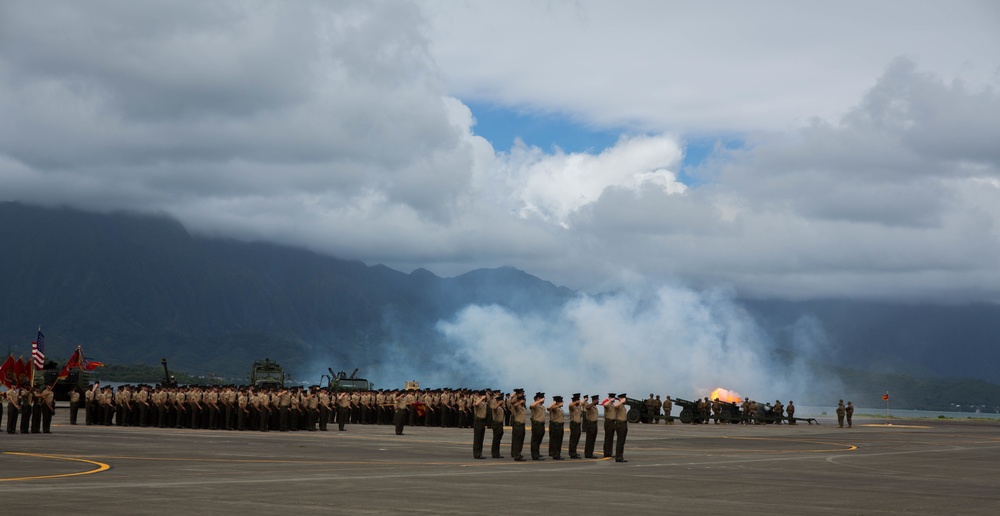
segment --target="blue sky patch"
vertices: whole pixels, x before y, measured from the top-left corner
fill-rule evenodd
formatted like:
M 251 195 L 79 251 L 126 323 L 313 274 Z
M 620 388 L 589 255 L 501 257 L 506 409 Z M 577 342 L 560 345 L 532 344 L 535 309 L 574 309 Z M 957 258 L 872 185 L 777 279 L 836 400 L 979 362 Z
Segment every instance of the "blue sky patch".
M 625 128 L 601 129 L 590 127 L 565 115 L 554 113 L 543 113 L 512 109 L 488 103 L 466 102 L 476 121 L 472 132 L 490 141 L 497 152 L 509 151 L 517 137 L 527 144 L 551 153 L 557 147 L 568 153 L 586 152 L 592 154 L 597 154 L 614 145 L 622 134 L 629 133 Z M 742 138 L 731 136 L 701 136 L 684 139 L 684 156 L 677 179 L 690 186 L 706 183 L 706 178 L 689 175 L 692 170 L 721 149 L 730 150 L 742 147 L 744 143 Z
M 519 137 L 527 145 L 537 147 L 547 152 L 552 152 L 556 146 L 566 152 L 587 152 L 596 154 L 613 145 L 623 131 L 619 129 L 613 130 L 604 130 L 591 128 L 564 115 L 549 113 L 536 113 L 511 109 L 486 103 L 466 102 L 476 121 L 472 132 L 490 141 L 496 151 L 507 151 L 512 147 L 515 139 Z

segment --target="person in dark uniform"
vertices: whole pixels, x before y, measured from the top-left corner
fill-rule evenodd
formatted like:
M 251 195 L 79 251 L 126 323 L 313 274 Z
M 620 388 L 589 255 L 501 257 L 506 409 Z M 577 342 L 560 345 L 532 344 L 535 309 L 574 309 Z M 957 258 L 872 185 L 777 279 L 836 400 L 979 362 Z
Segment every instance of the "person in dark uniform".
M 616 393 L 609 393 L 608 398 L 604 403 L 604 425 L 605 435 L 603 449 L 604 457 L 609 458 L 614 456 L 615 420 L 616 409 L 614 403 L 616 397 Z
M 584 405 L 583 430 L 585 434 L 585 449 L 584 458 L 592 459 L 597 458 L 594 454 L 598 429 L 598 408 L 600 399 L 599 395 L 593 395 Z
M 852 402 L 849 400 L 845 409 L 845 415 L 848 428 L 852 428 L 852 418 L 854 411 L 854 407 Z
M 504 424 L 505 406 L 503 394 L 497 391 L 491 401 L 489 408 L 492 414 L 492 437 L 491 454 L 492 458 L 504 458 L 500 453 L 501 442 L 504 432 Z
M 786 414 L 787 414 L 788 424 L 792 425 L 796 424 L 794 417 L 795 407 L 793 401 L 789 399 L 789 402 L 785 410 Z
M 564 433 L 564 415 L 563 408 L 564 404 L 562 396 L 553 396 L 553 403 L 547 407 L 549 415 L 549 443 L 548 454 L 554 460 L 562 460 L 561 451 Z
M 534 400 L 529 407 L 530 411 L 531 427 L 531 441 L 530 448 L 532 460 L 544 460 L 540 452 L 540 446 L 545 434 L 545 408 L 544 403 L 545 397 L 545 393 L 539 392 L 535 394 Z
M 486 427 L 486 417 L 488 408 L 487 399 L 487 394 L 483 391 L 478 391 L 473 402 L 474 421 L 473 430 L 474 439 L 473 446 L 473 453 L 474 459 L 486 459 L 483 455 L 483 451 Z
M 510 406 L 511 416 L 512 435 L 511 446 L 511 455 L 515 461 L 525 461 L 522 452 L 526 432 L 525 428 L 527 417 L 526 400 L 522 389 L 516 389 Z
M 839 427 L 842 428 L 844 427 L 844 421 L 846 410 L 843 400 L 841 399 L 838 404 L 836 411 L 837 418 Z
M 580 393 L 574 393 L 569 405 L 570 423 L 569 456 L 572 460 L 582 458 L 578 452 L 578 445 L 580 440 L 582 427 L 583 405 Z

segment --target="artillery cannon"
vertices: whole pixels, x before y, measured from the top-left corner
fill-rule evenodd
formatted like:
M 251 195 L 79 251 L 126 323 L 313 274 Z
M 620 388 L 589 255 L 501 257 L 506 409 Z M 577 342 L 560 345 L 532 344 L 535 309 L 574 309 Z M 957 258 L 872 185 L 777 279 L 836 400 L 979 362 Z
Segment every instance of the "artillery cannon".
M 682 423 L 688 424 L 693 423 L 697 424 L 707 422 L 707 420 L 703 418 L 699 410 L 698 403 L 697 401 L 692 401 L 680 398 L 674 398 L 673 403 L 681 408 L 679 418 Z
M 647 422 L 663 420 L 668 421 L 672 421 L 679 418 L 666 414 L 651 414 L 644 400 L 640 400 L 632 398 L 626 398 L 626 403 L 630 409 L 627 412 L 627 420 L 631 423 Z
M 178 382 L 174 376 L 170 375 L 169 370 L 167 364 L 167 360 L 165 357 L 160 360 L 164 370 L 164 376 L 160 383 L 162 387 L 167 388 L 174 388 L 178 386 Z

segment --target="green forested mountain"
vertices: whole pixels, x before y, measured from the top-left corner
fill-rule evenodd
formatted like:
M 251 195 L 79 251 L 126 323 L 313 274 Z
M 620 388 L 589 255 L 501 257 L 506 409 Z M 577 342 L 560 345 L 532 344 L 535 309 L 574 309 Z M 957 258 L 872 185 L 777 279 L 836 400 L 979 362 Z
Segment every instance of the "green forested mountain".
M 48 209 L 0 202 L 0 286 L 0 345 L 27 356 L 37 323 L 44 326 L 49 357 L 63 362 L 79 344 L 88 355 L 106 362 L 158 364 L 161 357 L 168 357 L 171 366 L 194 373 L 245 374 L 253 360 L 273 356 L 294 372 L 312 359 L 336 364 L 378 363 L 387 342 L 412 353 L 415 361 L 426 360 L 437 343 L 431 326 L 440 318 L 471 302 L 500 304 L 514 311 L 539 304 L 557 305 L 573 293 L 512 268 L 474 271 L 456 278 L 441 278 L 421 269 L 408 275 L 385 267 L 342 260 L 300 249 L 191 236 L 178 222 L 165 218 L 120 213 L 97 214 L 65 209 Z

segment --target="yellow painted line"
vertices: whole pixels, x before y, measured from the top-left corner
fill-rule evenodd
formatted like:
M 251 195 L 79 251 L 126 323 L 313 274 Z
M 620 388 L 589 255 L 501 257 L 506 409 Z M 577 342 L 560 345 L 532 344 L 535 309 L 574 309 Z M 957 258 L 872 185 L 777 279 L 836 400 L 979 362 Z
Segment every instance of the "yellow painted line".
M 910 428 L 927 429 L 932 428 L 931 426 L 913 425 L 906 425 L 890 423 L 884 423 L 882 424 L 861 424 L 858 426 L 869 427 L 873 427 L 884 428 L 888 427 L 899 428 Z
M 78 472 L 61 474 L 20 477 L 8 477 L 6 478 L 0 477 L 0 482 L 23 481 L 44 479 L 61 478 L 86 475 L 102 472 L 110 469 L 110 465 L 103 463 L 86 459 L 71 457 L 15 452 L 4 452 L 5 455 L 15 455 L 29 457 L 36 457 L 50 459 L 80 462 L 98 466 L 94 469 Z

